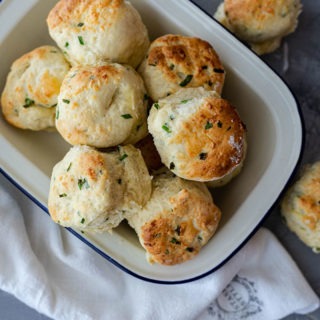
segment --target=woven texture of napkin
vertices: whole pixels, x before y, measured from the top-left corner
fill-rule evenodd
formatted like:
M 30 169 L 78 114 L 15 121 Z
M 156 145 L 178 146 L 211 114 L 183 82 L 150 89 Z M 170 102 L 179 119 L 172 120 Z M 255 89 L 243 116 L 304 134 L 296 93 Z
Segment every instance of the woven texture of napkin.
M 2 237 L 0 244 L 0 288 L 12 294 L 31 307 L 54 319 L 60 320 L 157 319 L 202 319 L 226 319 L 230 320 L 241 319 L 278 319 L 292 313 L 310 313 L 319 306 L 319 299 L 310 287 L 296 265 L 275 237 L 267 229 L 260 229 L 252 239 L 230 260 L 216 272 L 197 281 L 178 285 L 162 285 L 145 282 L 128 275 L 107 261 L 67 231 L 53 223 L 45 213 L 0 175 L 0 230 Z

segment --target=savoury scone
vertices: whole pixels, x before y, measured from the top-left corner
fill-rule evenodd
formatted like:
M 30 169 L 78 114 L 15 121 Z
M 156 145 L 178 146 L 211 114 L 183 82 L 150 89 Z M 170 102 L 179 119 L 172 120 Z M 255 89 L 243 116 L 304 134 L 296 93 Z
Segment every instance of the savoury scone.
M 3 114 L 6 120 L 12 125 L 22 129 L 38 130 L 51 129 L 55 128 L 55 116 L 57 99 L 62 81 L 64 77 L 70 68 L 68 63 L 59 49 L 53 46 L 41 46 L 25 54 L 13 62 L 1 97 L 1 105 Z
M 168 34 L 158 38 L 152 42 L 145 58 L 138 69 L 144 80 L 150 97 L 155 101 L 174 93 L 183 87 L 197 87 L 201 86 L 208 90 L 214 90 L 221 94 L 225 77 L 225 71 L 218 55 L 211 44 L 199 38 L 179 35 Z
M 109 147 L 124 143 L 125 144 L 135 143 L 147 134 L 147 106 L 146 91 L 143 81 L 137 72 L 131 67 L 113 63 L 100 65 L 90 66 L 78 66 L 71 68 L 63 81 L 58 99 L 56 122 L 57 129 L 63 138 L 72 145 L 82 144 L 97 147 Z
M 258 0 L 226 0 L 220 4 L 214 16 L 221 23 L 238 37 L 242 40 L 246 41 L 256 53 L 260 55 L 272 52 L 280 46 L 282 38 L 291 33 L 297 28 L 298 18 L 302 8 L 300 0 L 270 0 L 266 1 Z
M 300 178 L 287 192 L 281 203 L 281 212 L 289 229 L 296 233 L 301 240 L 307 245 L 311 247 L 316 252 L 320 253 L 320 160 L 312 165 L 306 166 Z
M 140 152 L 132 146 L 127 146 L 116 148 L 108 152 L 102 152 L 88 146 L 73 146 L 61 161 L 54 166 L 51 179 L 48 203 L 48 208 L 52 219 L 57 223 L 66 227 L 71 227 L 87 231 L 98 232 L 108 231 L 117 226 L 124 218 L 124 214 L 130 216 L 129 210 L 138 210 L 149 200 L 151 193 L 151 180 Z
M 110 61 L 125 64 L 129 64 L 135 67 L 141 62 L 149 45 L 148 32 L 138 12 L 128 1 L 118 0 L 60 0 L 50 12 L 47 18 L 47 22 L 50 35 L 65 54 L 67 59 L 74 65 L 79 64 L 94 64 L 100 61 Z
M 150 199 L 142 210 L 131 216 L 128 220 L 129 224 L 133 227 L 138 235 L 141 245 L 145 248 L 148 261 L 166 265 L 174 265 L 192 259 L 214 234 L 218 226 L 221 217 L 221 213 L 219 209 L 214 203 L 212 197 L 204 183 L 184 180 L 176 176 L 167 170 L 160 170 L 155 175 L 152 181 L 153 191 Z
M 191 180 L 207 182 L 209 186 L 220 186 L 226 183 L 240 171 L 246 155 L 246 129 L 236 110 L 227 100 L 223 99 L 214 91 L 207 91 L 201 87 L 181 89 L 176 93 L 155 103 L 151 109 L 148 119 L 148 127 L 163 163 L 172 171 L 180 177 Z

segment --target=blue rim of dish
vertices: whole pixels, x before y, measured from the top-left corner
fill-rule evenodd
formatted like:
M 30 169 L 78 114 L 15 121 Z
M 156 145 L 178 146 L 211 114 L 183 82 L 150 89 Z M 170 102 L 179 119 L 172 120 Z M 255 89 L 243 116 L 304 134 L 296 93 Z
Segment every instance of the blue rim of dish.
M 237 248 L 226 258 L 213 268 L 197 276 L 191 278 L 180 280 L 159 280 L 146 277 L 138 274 L 125 267 L 98 248 L 71 228 L 65 228 L 75 236 L 108 261 L 123 271 L 132 276 L 141 280 L 157 284 L 173 285 L 186 283 L 198 280 L 207 276 L 213 273 L 219 269 L 243 248 L 246 244 L 260 228 L 263 223 L 272 211 L 278 204 L 279 201 L 294 177 L 301 163 L 303 152 L 305 145 L 305 125 L 304 120 L 299 102 L 295 95 L 287 83 L 270 65 L 265 62 L 257 55 L 261 62 L 265 64 L 280 78 L 292 95 L 296 104 L 301 126 L 301 145 L 298 158 L 296 162 L 295 166 L 287 180 L 287 182 L 278 196 L 256 226 L 247 236 Z M 45 206 L 20 185 L 7 173 L 0 167 L 0 173 L 18 189 L 43 210 L 47 214 L 49 215 L 48 208 Z M 188 0 L 192 3 L 201 11 L 219 24 L 211 15 L 192 0 Z M 229 30 L 222 26 L 228 32 L 232 34 Z M 237 39 L 242 45 L 246 47 L 242 42 Z M 255 54 L 251 49 L 247 47 L 248 50 L 250 50 Z

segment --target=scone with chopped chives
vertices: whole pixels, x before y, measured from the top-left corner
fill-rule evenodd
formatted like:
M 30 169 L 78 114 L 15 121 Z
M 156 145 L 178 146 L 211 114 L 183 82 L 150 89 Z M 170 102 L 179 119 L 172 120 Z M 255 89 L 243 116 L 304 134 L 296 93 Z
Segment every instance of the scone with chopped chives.
M 225 78 L 225 70 L 217 53 L 211 44 L 204 40 L 196 37 L 191 37 L 174 34 L 167 34 L 156 39 L 152 42 L 147 53 L 138 70 L 145 82 L 150 97 L 155 101 L 174 93 L 180 89 L 186 87 L 197 87 L 201 86 L 208 90 L 214 90 L 221 94 Z
M 109 231 L 118 226 L 125 216 L 130 217 L 131 210 L 139 210 L 149 200 L 151 193 L 151 179 L 140 152 L 134 146 L 130 145 L 116 148 L 107 152 L 102 152 L 88 146 L 73 146 L 62 160 L 54 166 L 51 179 L 48 203 L 48 207 L 51 218 L 57 223 L 63 226 L 93 232 L 100 232 Z
M 281 212 L 288 227 L 292 231 L 308 246 L 312 248 L 315 252 L 320 253 L 320 160 L 311 165 L 306 166 L 302 172 L 301 176 L 286 193 L 281 203 Z
M 148 101 L 144 84 L 140 76 L 131 66 L 114 63 L 108 63 L 99 65 L 78 66 L 71 68 L 63 80 L 58 99 L 56 118 L 56 128 L 64 139 L 72 145 L 82 144 L 100 148 L 115 146 L 119 144 L 134 144 L 142 138 L 147 135 L 147 108 Z
M 205 182 L 212 187 L 224 185 L 240 172 L 246 155 L 247 145 L 246 140 L 246 129 L 236 109 L 226 100 L 222 98 L 214 91 L 208 91 L 200 87 L 183 89 L 153 104 L 148 119 L 148 128 L 153 137 L 155 145 L 160 155 L 162 162 L 173 172 L 180 177 L 185 179 Z
M 266 1 L 260 0 L 224 0 L 219 6 L 214 16 L 222 24 L 242 40 L 246 41 L 256 53 L 260 55 L 272 52 L 280 46 L 282 38 L 295 31 L 298 23 L 298 17 L 302 8 L 300 0 L 270 0 Z
M 214 234 L 218 227 L 220 221 L 221 215 L 220 209 L 214 204 L 212 197 L 205 184 L 199 182 L 189 181 L 179 178 L 169 171 L 162 169 L 155 173 L 152 183 L 152 194 L 150 199 L 142 210 L 138 211 L 128 219 L 129 224 L 134 228 L 139 238 L 141 245 L 145 248 L 147 260 L 152 263 L 154 262 L 165 265 L 173 265 L 181 263 L 194 258 Z
M 42 130 L 50 130 L 55 129 L 55 115 L 58 96 L 62 82 L 70 67 L 69 63 L 65 59 L 63 54 L 57 47 L 46 45 L 37 48 L 25 54 L 13 62 L 11 69 L 7 77 L 6 83 L 1 98 L 1 105 L 3 114 L 6 120 L 12 125 L 19 128 L 37 131 Z
M 119 0 L 60 0 L 52 9 L 47 18 L 47 22 L 50 35 L 64 53 L 72 65 L 76 65 L 95 64 L 102 61 L 110 61 L 137 67 L 143 58 L 149 45 L 149 41 L 148 32 L 138 12 L 129 1 Z

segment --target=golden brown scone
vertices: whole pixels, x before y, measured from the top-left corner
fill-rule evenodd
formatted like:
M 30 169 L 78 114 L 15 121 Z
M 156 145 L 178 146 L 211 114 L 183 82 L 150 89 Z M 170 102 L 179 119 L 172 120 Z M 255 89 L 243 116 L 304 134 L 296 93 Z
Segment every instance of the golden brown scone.
M 265 1 L 259 0 L 225 0 L 218 8 L 214 16 L 219 21 L 239 38 L 249 43 L 251 47 L 256 53 L 261 55 L 276 50 L 280 45 L 283 37 L 291 33 L 297 28 L 298 18 L 302 8 L 300 0 L 269 0 Z
M 197 87 L 201 86 L 208 90 L 214 90 L 221 94 L 225 77 L 225 71 L 218 55 L 210 43 L 198 38 L 169 34 L 158 38 L 152 42 L 146 57 L 141 64 L 138 70 L 141 74 L 145 82 L 150 97 L 155 101 L 174 93 L 183 87 Z
M 198 254 L 200 250 L 214 234 L 217 228 L 221 217 L 221 213 L 219 209 L 214 203 L 208 190 L 204 184 L 197 182 L 184 180 L 167 171 L 160 170 L 155 175 L 152 181 L 153 189 L 152 196 L 146 205 L 142 210 L 131 216 L 128 220 L 129 224 L 133 227 L 138 235 L 141 245 L 145 248 L 148 261 L 166 265 L 175 265 L 191 259 Z
M 299 236 L 298 237 L 307 245 L 311 247 L 315 252 L 320 253 L 320 160 L 312 165 L 306 166 L 300 178 L 287 192 L 281 203 L 281 211 L 288 227 Z
M 79 64 L 93 64 L 103 61 L 109 61 L 132 65 L 134 68 L 141 62 L 149 45 L 148 32 L 138 12 L 128 1 L 118 0 L 60 0 L 50 12 L 47 19 L 48 26 L 50 35 L 65 54 L 67 59 L 74 65 Z
M 139 210 L 149 200 L 151 193 L 151 180 L 140 152 L 132 146 L 129 145 L 105 152 L 98 151 L 88 146 L 73 146 L 62 160 L 54 166 L 52 173 L 48 203 L 48 208 L 52 219 L 57 223 L 63 226 L 94 232 L 108 231 L 117 226 L 124 219 L 124 215 L 130 216 L 131 210 Z
M 53 46 L 41 46 L 25 54 L 13 62 L 11 69 L 8 75 L 5 87 L 1 97 L 1 105 L 3 114 L 6 120 L 12 125 L 22 129 L 38 130 L 51 129 L 55 128 L 55 115 L 58 95 L 63 78 L 70 68 L 68 63 L 59 49 Z
M 148 119 L 148 127 L 163 163 L 178 176 L 185 179 L 206 182 L 211 186 L 220 186 L 226 183 L 240 171 L 246 154 L 246 129 L 236 110 L 227 100 L 223 99 L 214 91 L 207 91 L 201 87 L 181 89 L 176 93 L 155 103 L 151 109 Z
M 136 143 L 147 134 L 147 108 L 146 91 L 143 81 L 138 73 L 131 67 L 114 63 L 91 66 L 78 66 L 71 68 L 63 81 L 58 99 L 56 122 L 57 129 L 63 138 L 72 145 L 82 144 L 102 148 L 124 144 Z

